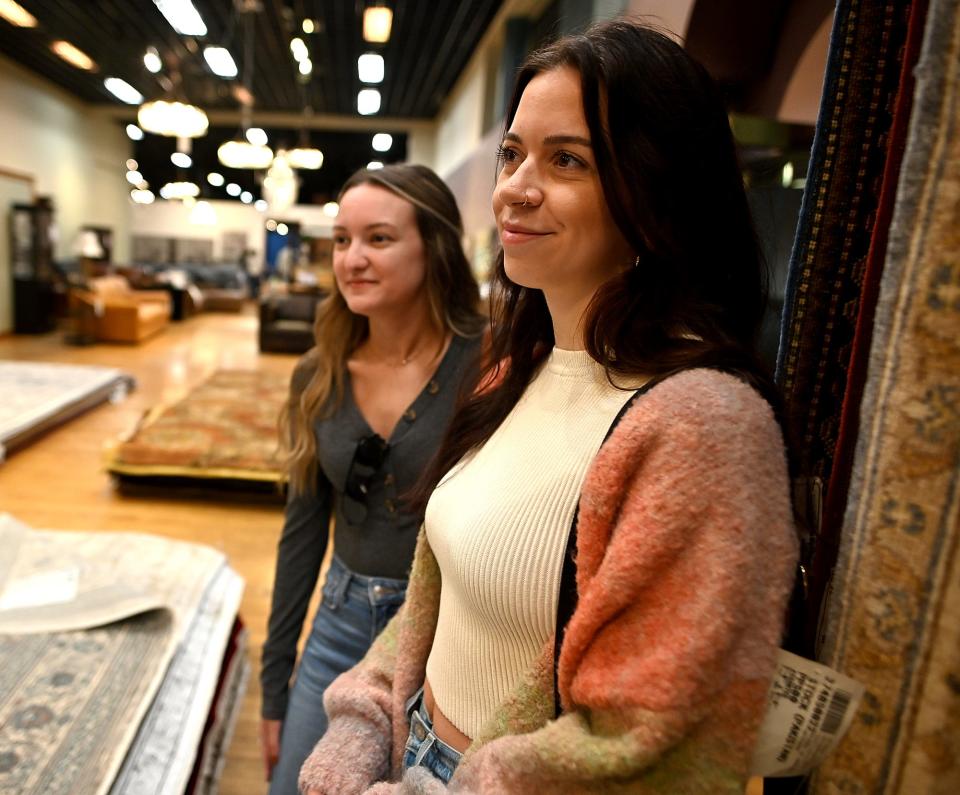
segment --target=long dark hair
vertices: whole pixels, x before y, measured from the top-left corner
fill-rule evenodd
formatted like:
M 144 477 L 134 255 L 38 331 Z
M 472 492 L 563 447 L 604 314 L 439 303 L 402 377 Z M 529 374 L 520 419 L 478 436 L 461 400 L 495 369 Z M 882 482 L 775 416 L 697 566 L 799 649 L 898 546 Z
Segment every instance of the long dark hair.
M 480 300 L 478 286 L 462 247 L 462 221 L 455 197 L 446 184 L 430 169 L 421 165 L 395 164 L 375 170 L 360 169 L 347 180 L 339 194 L 339 200 L 352 188 L 368 183 L 386 189 L 409 202 L 414 208 L 415 220 L 423 245 L 426 277 L 425 287 L 431 319 L 436 329 L 462 336 L 474 336 L 480 333 L 484 322 L 478 310 Z M 316 439 L 312 429 L 316 419 L 331 415 L 342 401 L 347 358 L 368 337 L 369 327 L 367 317 L 351 312 L 335 284 L 333 290 L 319 308 L 314 326 L 315 347 L 312 353 L 315 363 L 313 374 L 295 406 L 281 414 L 281 440 L 290 440 L 285 466 L 291 489 L 296 493 L 310 493 L 316 481 Z
M 774 402 L 775 392 L 756 355 L 756 340 L 766 303 L 767 276 L 748 206 L 733 137 L 720 91 L 705 69 L 669 37 L 652 28 L 622 19 L 595 25 L 581 35 L 568 36 L 528 56 L 518 74 L 506 118 L 506 131 L 512 122 L 524 90 L 536 74 L 571 66 L 580 76 L 584 112 L 607 206 L 622 235 L 639 255 L 638 265 L 610 279 L 598 289 L 587 310 L 584 323 L 586 350 L 609 374 L 642 374 L 656 377 L 692 367 L 713 367 L 738 373 Z M 436 483 L 463 455 L 483 444 L 513 408 L 554 343 L 551 318 L 542 291 L 513 284 L 505 274 L 502 250 L 496 263 L 491 292 L 492 343 L 488 366 L 480 382 L 490 384 L 465 401 L 455 416 L 442 447 L 413 499 L 423 503 Z

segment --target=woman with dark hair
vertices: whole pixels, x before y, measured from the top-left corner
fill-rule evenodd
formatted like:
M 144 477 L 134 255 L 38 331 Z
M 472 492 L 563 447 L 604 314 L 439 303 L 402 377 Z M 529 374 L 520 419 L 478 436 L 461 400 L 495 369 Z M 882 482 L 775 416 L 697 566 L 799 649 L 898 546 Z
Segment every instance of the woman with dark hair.
M 356 663 L 402 603 L 422 512 L 405 508 L 398 496 L 417 482 L 444 435 L 463 379 L 475 378 L 482 320 L 477 313 L 478 288 L 461 247 L 461 218 L 453 194 L 433 172 L 422 166 L 400 165 L 356 172 L 342 188 L 333 234 L 335 290 L 319 309 L 315 327 L 316 345 L 295 366 L 281 438 L 291 441 L 287 464 L 289 495 L 279 547 L 272 604 L 262 666 L 262 740 L 272 795 L 295 795 L 300 766 L 327 726 L 322 697 L 332 679 Z M 288 697 L 300 632 L 325 553 L 331 516 L 335 517 L 335 547 L 316 616 Z
M 301 770 L 301 788 L 324 795 L 453 792 L 512 793 L 742 793 L 764 709 L 797 554 L 783 439 L 771 405 L 772 391 L 755 358 L 755 339 L 764 305 L 763 271 L 723 102 L 708 74 L 669 38 L 647 27 L 616 20 L 530 55 L 520 71 L 501 147 L 493 206 L 503 249 L 496 272 L 493 354 L 481 386 L 459 411 L 423 484 L 425 513 L 406 603 L 361 663 L 338 679 L 326 693 L 330 729 Z

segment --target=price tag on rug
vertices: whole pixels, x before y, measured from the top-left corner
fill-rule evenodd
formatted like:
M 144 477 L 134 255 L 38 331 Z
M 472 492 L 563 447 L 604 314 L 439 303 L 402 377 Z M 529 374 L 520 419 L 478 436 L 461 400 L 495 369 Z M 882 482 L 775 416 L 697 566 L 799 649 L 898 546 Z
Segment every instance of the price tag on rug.
M 751 767 L 751 775 L 771 777 L 801 776 L 812 772 L 837 745 L 849 728 L 864 692 L 864 685 L 822 664 L 779 650 L 776 673 L 768 693 L 768 704 Z
M 74 566 L 56 570 L 40 572 L 10 581 L 0 595 L 0 610 L 8 610 L 43 606 L 74 601 L 77 597 L 80 574 L 79 568 Z

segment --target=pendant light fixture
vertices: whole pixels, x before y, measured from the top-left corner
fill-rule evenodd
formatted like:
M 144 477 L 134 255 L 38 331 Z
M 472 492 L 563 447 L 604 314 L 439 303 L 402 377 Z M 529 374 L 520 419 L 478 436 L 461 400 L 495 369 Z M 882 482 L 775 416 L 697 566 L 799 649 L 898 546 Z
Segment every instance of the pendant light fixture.
M 308 170 L 317 170 L 323 165 L 323 154 L 321 150 L 312 146 L 309 139 L 308 123 L 312 113 L 312 108 L 306 104 L 305 97 L 301 97 L 304 108 L 303 119 L 301 123 L 300 136 L 298 146 L 286 152 L 286 161 L 293 169 Z M 301 94 L 305 93 L 301 86 Z
M 172 95 L 180 92 L 182 84 L 179 70 L 172 70 L 171 75 L 173 86 L 170 96 L 141 104 L 138 111 L 137 120 L 141 129 L 158 135 L 187 139 L 201 137 L 206 134 L 209 124 L 207 115 L 202 109 Z
M 256 6 L 245 5 L 240 11 L 244 28 L 244 56 L 243 63 L 244 75 L 243 84 L 245 89 L 244 100 L 241 104 L 241 125 L 236 138 L 226 142 L 218 148 L 218 160 L 226 167 L 240 169 L 267 169 L 275 158 L 271 148 L 264 143 L 255 143 L 249 140 L 248 132 L 251 127 L 253 98 L 252 87 L 252 78 L 254 63 L 254 31 L 252 14 L 256 13 Z

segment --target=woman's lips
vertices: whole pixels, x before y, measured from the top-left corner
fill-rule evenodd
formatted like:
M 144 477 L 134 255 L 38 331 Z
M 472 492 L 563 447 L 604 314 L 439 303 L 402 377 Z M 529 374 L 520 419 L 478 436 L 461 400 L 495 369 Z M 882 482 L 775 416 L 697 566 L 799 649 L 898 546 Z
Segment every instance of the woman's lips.
M 517 245 L 541 239 L 552 233 L 540 231 L 512 225 L 504 225 L 500 232 L 502 246 Z

